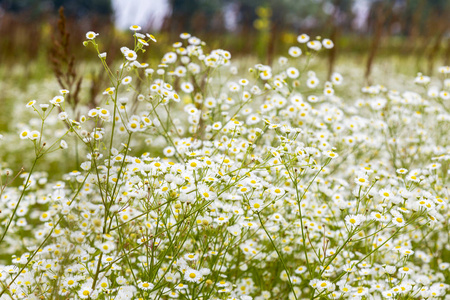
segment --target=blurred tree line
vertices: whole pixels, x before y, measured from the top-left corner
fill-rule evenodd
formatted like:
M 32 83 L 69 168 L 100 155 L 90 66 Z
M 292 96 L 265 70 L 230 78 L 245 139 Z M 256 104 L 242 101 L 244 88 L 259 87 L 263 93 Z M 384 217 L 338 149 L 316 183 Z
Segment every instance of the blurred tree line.
M 342 29 L 351 32 L 356 30 L 365 33 L 372 32 L 371 23 L 375 21 L 377 11 L 382 5 L 387 8 L 384 13 L 389 26 L 394 26 L 392 29 L 395 34 L 407 35 L 424 34 L 430 20 L 443 21 L 449 19 L 450 7 L 450 1 L 446 0 L 300 0 L 188 0 L 168 0 L 172 8 L 172 14 L 167 18 L 166 29 L 179 32 L 180 29 L 194 32 L 221 31 L 226 30 L 227 16 L 223 13 L 230 6 L 236 15 L 237 31 L 245 30 L 246 26 L 250 28 L 258 16 L 255 10 L 259 7 L 266 7 L 271 9 L 272 13 L 271 21 L 279 28 L 288 28 L 292 30 L 316 29 L 322 32 L 324 27 L 329 25 L 330 17 L 334 18 Z M 355 29 L 356 7 L 365 7 L 369 9 L 369 17 L 366 24 Z
M 305 32 L 313 36 L 324 35 L 337 42 L 340 49 L 367 53 L 366 70 L 366 79 L 370 76 L 372 64 L 380 46 L 391 43 L 400 55 L 416 55 L 418 64 L 425 57 L 428 62 L 427 72 L 432 74 L 435 58 L 442 57 L 445 63 L 449 64 L 450 48 L 449 30 L 450 20 L 450 0 L 301 0 L 190 0 L 170 0 L 172 12 L 166 19 L 162 30 L 175 34 L 184 31 L 207 34 L 212 33 L 216 34 L 226 32 L 230 23 L 234 33 L 245 37 L 240 46 L 243 52 L 249 52 L 258 44 L 258 39 L 265 39 L 267 48 L 259 51 L 271 62 L 277 46 L 287 42 L 293 42 L 293 37 L 288 34 Z M 331 74 L 336 56 L 336 48 L 329 53 L 329 73 Z M 258 13 L 258 8 L 264 8 L 267 13 Z
M 85 38 L 85 33 L 93 28 L 108 32 L 114 31 L 113 12 L 112 6 L 110 0 L 0 0 L 0 62 L 8 64 L 20 61 L 27 61 L 39 58 L 46 55 L 58 30 L 59 8 L 64 6 L 64 12 L 66 16 L 66 26 L 69 32 L 70 46 L 78 50 L 82 47 L 82 42 Z
M 214 46 L 226 48 L 236 53 L 257 53 L 269 63 L 273 60 L 274 55 L 285 50 L 287 44 L 295 42 L 296 35 L 302 31 L 314 37 L 319 34 L 334 40 L 338 46 L 329 53 L 330 67 L 331 72 L 339 50 L 367 54 L 366 77 L 369 77 L 374 58 L 381 53 L 395 52 L 404 55 L 416 56 L 418 62 L 427 61 L 429 71 L 432 71 L 436 58 L 442 59 L 449 64 L 450 48 L 449 30 L 450 20 L 450 1 L 446 0 L 167 0 L 171 7 L 171 13 L 166 16 L 159 36 L 172 42 L 180 32 L 192 32 Z M 79 46 L 87 30 L 94 30 L 110 37 L 109 45 L 114 45 L 117 33 L 113 24 L 113 12 L 111 0 L 0 0 L 0 60 L 4 60 L 9 54 L 17 55 L 17 49 L 21 49 L 27 59 L 38 55 L 36 49 L 46 44 L 45 38 L 51 36 L 48 24 L 55 24 L 59 7 L 64 5 L 73 44 Z
M 73 17 L 83 18 L 87 16 L 93 17 L 94 15 L 109 16 L 112 14 L 112 6 L 110 0 L 0 0 L 0 7 L 5 11 L 15 13 L 21 13 L 25 12 L 31 18 L 39 19 L 42 15 L 50 13 L 56 14 L 61 6 L 64 6 L 66 13 L 67 14 Z

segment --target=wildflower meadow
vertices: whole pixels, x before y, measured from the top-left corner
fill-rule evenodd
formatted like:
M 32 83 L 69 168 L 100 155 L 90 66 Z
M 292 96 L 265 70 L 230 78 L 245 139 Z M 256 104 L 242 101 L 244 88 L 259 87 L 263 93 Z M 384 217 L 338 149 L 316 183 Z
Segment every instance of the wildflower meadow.
M 377 78 L 379 84 L 356 86 L 354 81 L 336 72 L 328 78 L 314 68 L 316 59 L 335 46 L 331 39 L 300 34 L 288 51 L 268 65 L 234 58 L 226 49 L 210 49 L 207 42 L 185 32 L 167 45 L 161 45 L 154 36 L 135 25 L 130 27 L 128 43 L 120 49 L 120 61 L 107 62 L 109 48 L 102 43 L 102 35 L 92 31 L 86 32 L 84 50 L 95 58 L 107 80 L 98 93 L 101 100 L 93 107 L 82 101 L 84 94 L 75 95 L 75 89 L 58 89 L 55 84 L 38 86 L 36 94 L 14 104 L 18 117 L 11 116 L 11 131 L 0 133 L 0 150 L 19 157 L 25 167 L 18 169 L 1 160 L 0 187 L 0 299 L 204 299 L 242 300 L 285 299 L 450 299 L 449 167 L 450 153 L 450 66 L 436 67 L 435 76 L 412 73 L 404 83 L 394 78 Z M 154 63 L 140 59 L 157 47 L 170 49 L 161 57 L 153 57 Z M 57 179 L 44 169 L 50 164 L 64 171 Z

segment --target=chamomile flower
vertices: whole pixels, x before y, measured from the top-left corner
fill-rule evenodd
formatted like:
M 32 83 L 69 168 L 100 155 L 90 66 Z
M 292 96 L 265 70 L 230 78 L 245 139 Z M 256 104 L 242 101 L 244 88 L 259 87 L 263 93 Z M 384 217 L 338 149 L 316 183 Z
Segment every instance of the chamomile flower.
M 36 100 L 31 100 L 33 101 L 29 101 L 26 105 L 27 108 L 33 107 L 36 102 Z
M 141 281 L 143 282 L 139 282 L 138 287 L 139 289 L 147 291 L 145 290 L 151 290 L 155 287 L 154 286 L 152 283 L 145 281 Z
M 307 43 L 310 39 L 310 37 L 306 34 L 302 34 L 297 37 L 297 41 L 300 43 Z
M 397 215 L 392 217 L 392 221 L 396 226 L 401 227 L 405 226 L 406 224 L 405 220 L 404 219 L 401 215 Z
M 166 157 L 170 157 L 174 155 L 175 153 L 175 148 L 170 146 L 169 146 L 165 148 L 164 147 L 163 153 Z
M 123 78 L 121 82 L 123 85 L 127 85 L 131 83 L 132 82 L 132 78 L 131 76 L 127 76 Z
M 307 43 L 307 47 L 313 50 L 318 51 L 322 48 L 322 43 L 320 41 L 314 40 L 315 41 L 310 41 Z
M 185 82 L 180 84 L 180 88 L 181 88 L 183 92 L 188 93 L 190 93 L 194 91 L 194 86 L 189 82 Z
M 295 57 L 299 57 L 302 53 L 301 49 L 299 47 L 293 46 L 291 47 L 290 47 L 288 52 L 290 56 Z
M 192 253 L 188 253 L 184 255 L 184 258 L 188 261 L 194 261 L 198 259 L 198 254 Z
M 413 273 L 413 270 L 410 268 L 406 266 L 399 268 L 399 273 L 404 274 L 409 274 Z
M 341 74 L 334 72 L 331 76 L 331 82 L 335 85 L 341 85 L 343 81 L 343 76 Z
M 349 215 L 345 217 L 346 224 L 351 227 L 353 228 L 358 226 L 367 219 L 366 218 L 364 215 L 360 215 L 360 214 L 358 215 Z
M 50 99 L 50 103 L 54 105 L 58 106 L 62 103 L 64 102 L 64 97 L 62 96 L 55 96 L 51 101 Z
M 33 130 L 35 131 L 31 131 L 28 135 L 28 138 L 31 140 L 36 140 L 40 138 L 40 136 L 41 136 L 39 131 Z
M 289 67 L 286 71 L 287 76 L 290 78 L 295 79 L 299 77 L 299 72 L 296 68 L 292 67 Z
M 372 212 L 370 215 L 370 219 L 381 222 L 385 223 L 389 221 L 391 219 L 379 212 Z
M 332 41 L 329 39 L 323 39 L 322 42 L 323 47 L 327 49 L 330 49 L 334 47 L 334 45 L 333 41 Z
M 194 269 L 189 268 L 189 269 L 186 270 L 184 274 L 184 280 L 189 281 L 187 282 L 199 283 L 202 278 L 202 276 L 200 272 Z
M 420 181 L 420 177 L 414 174 L 409 174 L 406 178 L 406 180 L 414 182 L 418 182 Z
M 82 299 L 87 299 L 91 297 L 93 293 L 92 287 L 88 284 L 83 284 L 79 290 L 78 291 L 78 296 Z
M 408 173 L 408 170 L 403 168 L 399 168 L 401 169 L 398 169 L 395 171 L 399 174 L 403 175 Z
M 191 37 L 191 34 L 187 33 L 181 33 L 180 36 L 181 39 L 187 39 Z
M 136 25 L 133 25 L 129 27 L 130 30 L 135 31 L 140 31 L 142 28 L 140 26 Z
M 96 38 L 99 34 L 92 31 L 88 31 L 86 34 L 86 38 L 90 40 L 92 40 Z
M 368 176 L 366 174 L 360 173 L 361 174 L 357 174 L 356 178 L 354 180 L 355 183 L 360 186 L 368 186 L 370 184 Z
M 128 130 L 132 131 L 130 132 L 135 132 L 139 131 L 141 127 L 140 128 L 140 124 L 139 121 L 135 120 L 133 120 L 129 122 L 127 126 Z
M 154 42 L 157 42 L 156 38 L 151 34 L 146 33 L 148 34 L 145 35 L 151 40 Z
M 263 202 L 261 199 L 252 199 L 248 201 L 250 202 L 249 203 L 250 207 L 253 211 L 257 211 L 258 212 L 262 210 L 263 208 L 264 203 Z
M 114 95 L 115 89 L 114 87 L 108 87 L 110 88 L 106 88 L 103 93 L 105 95 Z
M 417 84 L 425 85 L 429 83 L 431 79 L 430 78 L 429 76 L 425 76 L 421 74 L 423 73 L 418 73 L 417 77 L 416 77 L 414 82 Z
M 328 157 L 331 158 L 337 158 L 339 155 L 336 153 L 332 151 L 328 150 L 323 153 L 323 154 Z
M 30 133 L 30 131 L 28 130 L 24 130 L 20 133 L 19 137 L 22 139 L 27 139 L 29 137 Z
M 325 88 L 323 93 L 324 93 L 325 96 L 333 96 L 335 92 L 333 91 L 335 90 L 330 87 L 327 88 Z
M 139 43 L 145 46 L 149 46 L 148 42 L 145 40 L 141 38 L 139 38 L 138 41 Z
M 318 78 L 316 77 L 310 77 L 308 78 L 306 83 L 309 88 L 313 88 L 317 87 L 320 82 Z
M 128 50 L 124 52 L 124 54 L 125 58 L 129 61 L 135 61 L 137 58 L 137 53 L 132 50 Z

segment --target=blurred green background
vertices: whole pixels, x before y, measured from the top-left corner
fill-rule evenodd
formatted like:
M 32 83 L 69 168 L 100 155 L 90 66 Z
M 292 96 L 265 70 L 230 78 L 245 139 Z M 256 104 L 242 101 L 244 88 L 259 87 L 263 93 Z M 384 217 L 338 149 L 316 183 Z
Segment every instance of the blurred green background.
M 92 56 L 81 48 L 85 31 L 92 30 L 100 33 L 114 52 L 108 54 L 118 54 L 117 48 L 123 41 L 121 31 L 131 25 L 137 23 L 155 34 L 162 41 L 174 41 L 181 32 L 189 32 L 208 42 L 213 47 L 227 48 L 235 55 L 256 54 L 261 58 L 271 62 L 275 56 L 285 50 L 287 44 L 293 44 L 297 35 L 304 32 L 312 36 L 321 35 L 335 40 L 340 53 L 353 53 L 370 54 L 370 49 L 376 46 L 378 55 L 388 55 L 415 56 L 420 59 L 430 55 L 438 55 L 448 63 L 450 51 L 449 40 L 450 1 L 445 0 L 228 0 L 29 0 L 0 0 L 0 63 L 7 64 L 36 60 L 45 55 L 51 42 L 58 18 L 58 8 L 64 6 L 73 52 L 82 59 Z M 166 49 L 158 47 L 154 51 L 163 53 Z
M 450 64 L 450 1 L 446 0 L 126 0 L 0 0 L 0 88 L 5 89 L 13 85 L 24 91 L 28 90 L 31 83 L 47 78 L 53 78 L 58 68 L 67 73 L 78 70 L 90 75 L 82 84 L 91 87 L 90 93 L 93 98 L 103 78 L 97 73 L 100 69 L 83 70 L 85 66 L 98 58 L 82 45 L 86 32 L 90 30 L 100 33 L 102 51 L 108 51 L 107 62 L 112 62 L 120 57 L 120 47 L 129 44 L 128 26 L 138 24 L 157 37 L 158 43 L 145 53 L 143 59 L 149 62 L 158 60 L 168 50 L 182 32 L 189 32 L 207 42 L 211 49 L 218 48 L 227 49 L 236 57 L 251 56 L 261 63 L 271 64 L 278 55 L 286 55 L 288 47 L 296 43 L 296 37 L 301 33 L 306 33 L 313 37 L 320 36 L 332 39 L 337 47 L 326 53 L 326 68 L 329 76 L 335 69 L 336 64 L 346 64 L 350 59 L 360 67 L 364 84 L 374 83 L 371 76 L 374 66 L 386 64 L 396 72 L 411 75 L 421 71 L 431 76 L 436 71 L 437 64 Z M 2 105 L 14 100 L 15 93 L 0 93 L 0 101 Z M 0 113 L 0 130 L 8 129 L 7 111 Z M 68 70 L 71 58 L 75 66 L 72 70 Z M 61 17 L 65 18 L 64 25 L 61 29 Z M 63 16 L 59 13 L 60 7 L 64 8 Z

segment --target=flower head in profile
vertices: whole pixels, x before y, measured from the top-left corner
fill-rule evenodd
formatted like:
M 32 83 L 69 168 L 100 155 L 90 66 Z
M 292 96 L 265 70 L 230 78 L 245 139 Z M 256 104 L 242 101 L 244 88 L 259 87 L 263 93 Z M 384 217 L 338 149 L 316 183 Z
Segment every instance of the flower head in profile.
M 151 40 L 154 42 L 157 42 L 156 38 L 151 34 L 146 33 L 148 34 L 145 35 Z
M 136 25 L 133 25 L 129 27 L 130 30 L 135 31 L 140 31 L 142 28 L 140 26 Z
M 96 39 L 94 38 L 97 37 L 99 34 L 92 31 L 88 31 L 86 34 L 86 38 L 90 40 Z
M 152 283 L 145 281 L 143 281 L 138 284 L 138 288 L 142 290 L 150 290 L 154 288 L 154 285 Z

